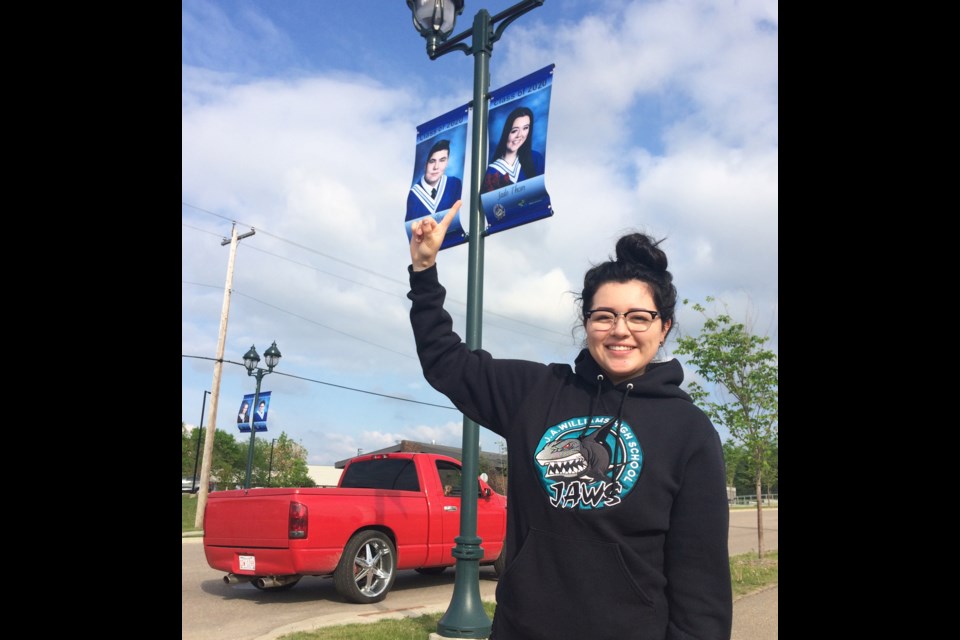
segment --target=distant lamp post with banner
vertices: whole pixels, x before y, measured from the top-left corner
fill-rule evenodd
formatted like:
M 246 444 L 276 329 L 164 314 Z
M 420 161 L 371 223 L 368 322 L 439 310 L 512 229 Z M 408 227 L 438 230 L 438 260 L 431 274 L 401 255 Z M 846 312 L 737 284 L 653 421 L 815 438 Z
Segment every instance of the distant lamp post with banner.
M 266 375 L 272 372 L 282 357 L 274 341 L 264 354 L 266 370 L 258 368 L 260 357 L 254 346 L 243 356 L 248 375 L 256 377 L 256 391 L 254 397 L 253 409 L 258 406 L 262 379 Z M 244 488 L 249 489 L 251 485 L 251 479 L 255 442 L 256 429 L 254 425 L 254 410 L 250 411 L 250 438 Z
M 448 39 L 455 27 L 456 18 L 464 9 L 464 0 L 405 0 L 412 13 L 414 27 L 426 41 L 427 55 L 433 60 L 452 51 L 460 51 L 474 57 L 471 174 L 469 192 L 468 280 L 466 343 L 471 350 L 481 348 L 483 257 L 483 232 L 480 197 L 480 187 L 486 168 L 484 157 L 487 147 L 487 124 L 489 107 L 489 60 L 495 42 L 499 40 L 507 26 L 522 15 L 542 5 L 545 0 L 525 0 L 491 17 L 483 8 L 475 15 L 472 28 Z M 437 632 L 444 637 L 469 638 L 486 638 L 491 630 L 491 622 L 482 605 L 479 588 L 479 561 L 484 555 L 477 535 L 477 491 L 463 491 L 461 499 L 460 533 L 452 553 L 457 558 L 454 590 L 450 606 L 438 623 Z M 464 416 L 462 444 L 464 478 L 476 483 L 479 473 L 479 424 Z M 469 37 L 471 45 L 464 43 Z

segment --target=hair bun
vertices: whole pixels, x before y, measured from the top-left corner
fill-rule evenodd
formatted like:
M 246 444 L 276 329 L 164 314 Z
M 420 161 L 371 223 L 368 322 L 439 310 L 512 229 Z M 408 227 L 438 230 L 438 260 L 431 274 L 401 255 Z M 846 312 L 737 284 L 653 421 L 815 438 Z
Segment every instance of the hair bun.
M 667 255 L 658 246 L 660 241 L 655 241 L 649 236 L 639 233 L 632 233 L 621 237 L 616 244 L 616 257 L 618 262 L 622 262 L 642 265 L 656 272 L 666 272 L 668 265 Z

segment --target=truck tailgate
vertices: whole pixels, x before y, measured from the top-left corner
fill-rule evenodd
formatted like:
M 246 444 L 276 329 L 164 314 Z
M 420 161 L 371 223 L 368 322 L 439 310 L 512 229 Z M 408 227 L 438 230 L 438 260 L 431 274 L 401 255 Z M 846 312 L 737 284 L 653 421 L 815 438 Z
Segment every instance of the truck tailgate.
M 289 547 L 288 530 L 288 515 L 291 502 L 297 501 L 298 495 L 293 490 L 268 489 L 253 491 L 245 495 L 244 491 L 215 492 L 209 496 L 204 517 L 204 545 L 240 547 L 285 548 Z

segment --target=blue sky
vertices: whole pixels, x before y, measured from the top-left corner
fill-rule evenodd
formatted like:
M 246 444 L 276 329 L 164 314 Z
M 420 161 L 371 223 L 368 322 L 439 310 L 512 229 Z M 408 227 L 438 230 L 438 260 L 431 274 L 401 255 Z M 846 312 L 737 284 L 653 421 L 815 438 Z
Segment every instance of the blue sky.
M 336 3 L 305 0 L 220 1 L 182 0 L 182 422 L 198 425 L 205 391 L 211 391 L 230 247 L 220 245 L 232 230 L 257 233 L 238 243 L 224 358 L 237 363 L 253 344 L 262 355 L 274 340 L 284 357 L 261 389 L 272 391 L 270 430 L 258 439 L 286 433 L 308 449 L 308 464 L 322 464 L 410 439 L 460 447 L 462 416 L 424 381 L 416 359 L 405 294 L 409 253 L 403 223 L 415 152 L 417 126 L 472 100 L 473 58 L 456 51 L 431 62 L 404 0 Z M 586 268 L 611 256 L 617 237 L 634 228 L 662 238 L 681 298 L 702 302 L 708 295 L 721 300 L 732 315 L 778 346 L 778 2 L 689 0 L 597 2 L 549 0 L 508 27 L 490 57 L 491 91 L 554 63 L 545 181 L 555 215 L 485 239 L 483 348 L 497 356 L 572 363 L 584 336 L 577 328 L 575 301 Z M 215 425 L 245 441 L 234 422 L 241 401 L 256 385 L 242 366 L 226 363 L 222 373 Z M 438 263 L 457 331 L 464 335 L 468 245 L 442 251 Z M 477 10 L 499 13 L 516 2 L 468 0 L 454 33 L 468 29 Z M 698 314 L 681 307 L 673 336 L 699 331 Z M 481 449 L 499 451 L 499 437 L 481 428 Z M 207 398 L 204 423 L 209 422 L 212 402 Z

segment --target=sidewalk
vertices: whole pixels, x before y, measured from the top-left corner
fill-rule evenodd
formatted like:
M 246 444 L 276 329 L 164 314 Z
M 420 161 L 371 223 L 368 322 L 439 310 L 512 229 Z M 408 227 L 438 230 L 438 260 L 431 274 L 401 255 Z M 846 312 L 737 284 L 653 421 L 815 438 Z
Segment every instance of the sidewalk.
M 734 602 L 732 631 L 731 640 L 776 640 L 778 636 L 778 586 L 774 586 L 740 598 Z
M 738 598 L 734 602 L 731 640 L 778 640 L 778 585 Z M 442 602 L 421 603 L 414 611 L 399 612 L 395 611 L 372 615 L 365 608 L 360 616 L 360 609 L 349 610 L 333 615 L 321 616 L 277 629 L 257 640 L 274 640 L 282 635 L 298 631 L 306 631 L 315 628 L 360 622 L 374 622 L 392 617 L 401 617 L 405 615 L 419 615 L 428 611 L 444 611 L 449 604 L 449 600 L 445 598 Z M 192 538 L 191 542 L 201 543 L 202 532 L 183 532 L 182 538 Z M 435 640 L 441 637 L 433 634 L 430 639 Z

